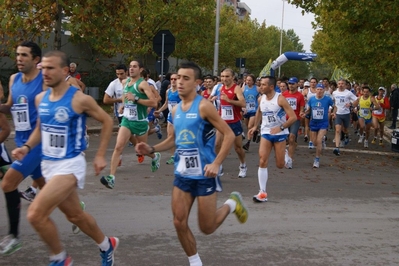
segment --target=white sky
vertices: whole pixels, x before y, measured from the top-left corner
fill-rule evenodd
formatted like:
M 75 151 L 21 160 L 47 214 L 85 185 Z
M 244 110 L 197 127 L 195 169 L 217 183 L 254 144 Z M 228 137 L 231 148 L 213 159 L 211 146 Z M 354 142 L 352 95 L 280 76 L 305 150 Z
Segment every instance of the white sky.
M 302 9 L 297 8 L 293 5 L 287 3 L 286 1 L 284 4 L 284 19 L 283 28 L 284 30 L 293 29 L 298 37 L 300 38 L 300 42 L 302 42 L 306 51 L 310 53 L 310 47 L 313 37 L 314 31 L 312 27 L 311 22 L 315 20 L 313 14 L 308 14 L 306 13 L 303 17 L 301 13 Z M 244 2 L 251 10 L 251 19 L 257 19 L 260 24 L 265 20 L 267 26 L 273 25 L 281 28 L 282 23 L 283 5 L 283 0 L 242 0 L 239 2 Z

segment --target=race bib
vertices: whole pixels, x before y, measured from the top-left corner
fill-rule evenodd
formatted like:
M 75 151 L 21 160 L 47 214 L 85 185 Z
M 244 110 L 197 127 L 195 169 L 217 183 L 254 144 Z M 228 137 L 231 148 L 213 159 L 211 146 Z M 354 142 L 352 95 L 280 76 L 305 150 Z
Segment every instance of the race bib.
M 54 158 L 61 158 L 65 157 L 67 150 L 67 146 L 68 128 L 65 126 L 58 126 L 52 125 L 42 124 L 41 128 L 42 134 L 42 151 L 43 155 Z
M 200 158 L 199 151 L 196 147 L 192 149 L 179 149 L 178 148 L 177 153 L 179 157 L 179 162 L 177 166 L 176 171 L 182 176 L 192 177 L 195 176 L 201 176 L 203 175 L 202 171 L 202 167 Z
M 266 126 L 271 128 L 276 126 L 280 124 L 279 123 L 276 118 L 276 117 L 273 112 L 269 111 L 270 112 L 263 112 L 262 114 L 262 118 L 264 122 L 265 120 Z
M 246 103 L 246 108 L 247 112 L 252 112 L 256 111 L 256 103 L 253 101 L 249 102 Z
M 324 115 L 324 109 L 322 108 L 316 108 L 318 107 L 312 109 L 312 118 L 316 120 L 320 120 L 323 119 Z
M 124 109 L 123 116 L 130 121 L 136 121 L 138 120 L 137 105 L 135 104 L 126 103 Z
M 28 131 L 32 129 L 29 118 L 29 110 L 28 105 L 27 103 L 23 103 L 21 104 L 14 104 L 11 109 L 11 112 L 16 131 Z
M 297 109 L 297 99 L 295 98 L 287 98 L 287 100 L 292 109 L 295 110 Z
M 177 102 L 175 101 L 168 101 L 168 107 L 169 111 L 173 111 L 172 110 L 175 105 L 177 105 Z
M 381 108 L 377 110 L 375 110 L 372 112 L 376 115 L 382 115 L 383 113 L 383 109 Z
M 234 120 L 234 118 L 233 107 L 229 105 L 227 106 L 221 106 L 221 118 L 224 120 Z
M 367 117 L 369 115 L 370 111 L 368 108 L 362 108 L 358 111 L 360 112 L 360 116 L 363 117 Z

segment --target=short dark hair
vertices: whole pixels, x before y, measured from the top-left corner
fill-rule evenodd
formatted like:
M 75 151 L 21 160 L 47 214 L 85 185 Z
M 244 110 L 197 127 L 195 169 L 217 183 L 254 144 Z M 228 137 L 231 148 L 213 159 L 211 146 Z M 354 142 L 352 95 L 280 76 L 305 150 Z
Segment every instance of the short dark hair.
M 144 68 L 144 65 L 141 60 L 137 59 L 132 59 L 131 62 L 137 62 L 139 67 L 140 68 Z
M 268 85 L 273 85 L 275 88 L 276 84 L 276 78 L 273 76 L 262 76 L 261 79 L 269 79 Z
M 31 41 L 25 41 L 21 43 L 20 42 L 19 46 L 26 47 L 30 48 L 31 51 L 30 52 L 34 60 L 37 57 L 39 57 L 40 60 L 42 56 L 42 52 L 40 47 L 35 43 Z
M 255 84 L 256 80 L 256 79 L 254 75 L 252 74 L 247 74 L 247 77 L 250 77 Z
M 47 57 L 45 58 L 52 57 L 57 57 L 61 59 L 60 66 L 63 67 L 68 67 L 69 69 L 69 60 L 68 56 L 63 52 L 58 50 L 54 50 L 46 53 L 43 57 Z
M 118 66 L 117 64 L 116 70 L 124 70 L 126 73 L 127 69 L 127 66 L 124 64 L 119 64 Z
M 184 69 L 192 69 L 194 71 L 195 79 L 201 79 L 202 75 L 202 72 L 200 68 L 196 63 L 189 61 L 188 62 L 184 62 L 180 64 L 179 69 L 181 68 Z

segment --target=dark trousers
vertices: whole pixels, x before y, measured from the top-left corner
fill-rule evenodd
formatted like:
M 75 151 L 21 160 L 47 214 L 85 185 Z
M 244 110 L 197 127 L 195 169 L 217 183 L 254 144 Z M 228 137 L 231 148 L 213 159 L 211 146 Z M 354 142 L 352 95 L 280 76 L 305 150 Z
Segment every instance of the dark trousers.
M 398 113 L 398 108 L 393 108 L 392 111 L 392 123 L 391 127 L 397 128 L 396 127 L 396 125 Z

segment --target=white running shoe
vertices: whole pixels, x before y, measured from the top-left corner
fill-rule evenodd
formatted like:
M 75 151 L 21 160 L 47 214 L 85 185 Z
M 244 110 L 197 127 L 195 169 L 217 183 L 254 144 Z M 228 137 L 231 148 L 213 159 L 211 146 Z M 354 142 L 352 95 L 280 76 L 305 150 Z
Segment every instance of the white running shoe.
M 245 166 L 246 167 L 241 167 L 240 165 L 240 170 L 238 176 L 240 178 L 245 178 L 246 176 L 247 171 L 247 167 Z
M 364 143 L 364 148 L 368 148 L 368 140 L 365 140 Z
M 364 139 L 364 136 L 360 136 L 358 142 L 358 143 L 362 143 Z

